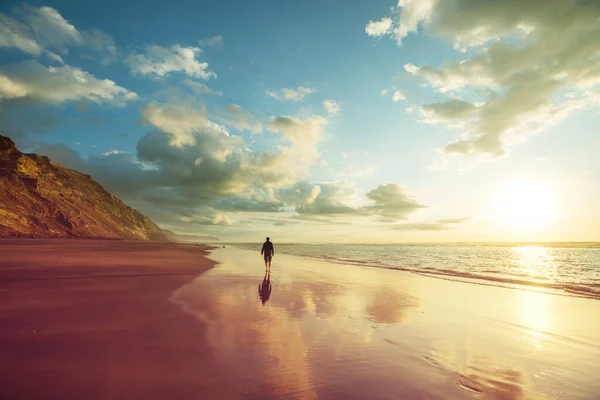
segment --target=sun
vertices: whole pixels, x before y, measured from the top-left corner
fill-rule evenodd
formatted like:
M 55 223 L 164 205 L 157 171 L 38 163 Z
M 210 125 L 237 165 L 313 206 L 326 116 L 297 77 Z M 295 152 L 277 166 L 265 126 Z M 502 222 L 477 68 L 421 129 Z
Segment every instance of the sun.
M 556 216 L 556 193 L 548 187 L 535 180 L 520 179 L 511 181 L 499 189 L 494 198 L 494 205 L 496 217 L 499 223 L 515 230 L 536 230 L 546 227 Z

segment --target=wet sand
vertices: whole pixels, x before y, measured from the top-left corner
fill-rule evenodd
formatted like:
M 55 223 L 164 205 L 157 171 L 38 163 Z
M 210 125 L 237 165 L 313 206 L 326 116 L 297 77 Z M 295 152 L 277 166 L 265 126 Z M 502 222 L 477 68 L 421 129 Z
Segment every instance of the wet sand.
M 270 297 L 264 304 L 259 293 L 264 269 L 259 252 L 229 248 L 215 250 L 209 257 L 221 264 L 175 292 L 172 300 L 207 326 L 206 341 L 218 361 L 235 379 L 247 398 L 266 399 L 600 399 L 600 301 L 436 279 L 404 272 L 337 264 L 279 254 L 273 260 Z
M 237 394 L 228 373 L 216 363 L 204 341 L 205 327 L 168 301 L 173 291 L 215 264 L 203 257 L 206 252 L 198 245 L 165 244 L 146 242 L 44 240 L 0 240 L 0 399 L 191 399 L 203 394 L 215 399 L 236 398 Z
M 275 255 L 270 282 L 273 290 L 260 292 L 264 270 L 261 254 L 228 247 L 212 251 L 209 258 L 220 263 L 214 269 L 198 245 L 127 242 L 0 240 L 0 391 L 3 399 L 110 399 L 114 398 L 151 399 L 590 399 L 600 398 L 600 301 L 449 281 L 403 272 L 336 264 L 280 254 Z

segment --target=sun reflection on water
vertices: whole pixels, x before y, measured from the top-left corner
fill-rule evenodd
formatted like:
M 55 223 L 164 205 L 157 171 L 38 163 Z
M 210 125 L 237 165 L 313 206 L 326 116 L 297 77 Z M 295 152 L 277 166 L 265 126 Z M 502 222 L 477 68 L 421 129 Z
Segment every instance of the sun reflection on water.
M 544 332 L 549 331 L 552 327 L 551 310 L 550 303 L 552 298 L 548 294 L 531 291 L 520 291 L 519 294 L 520 305 L 519 310 L 519 317 L 523 325 L 530 329 L 531 337 L 531 344 L 540 351 L 543 347 Z M 518 264 L 521 269 L 523 274 L 537 280 L 553 281 L 557 273 L 551 249 L 540 246 L 522 246 L 514 248 Z
M 520 301 L 519 316 L 523 325 L 530 329 L 531 337 L 531 344 L 540 351 L 543 347 L 544 332 L 548 332 L 553 328 L 552 317 L 550 312 L 552 296 L 544 293 L 529 291 L 519 291 L 519 297 Z
M 557 269 L 551 249 L 540 246 L 521 246 L 513 248 L 517 266 L 520 270 L 519 273 L 535 279 L 539 279 L 553 281 L 557 275 Z

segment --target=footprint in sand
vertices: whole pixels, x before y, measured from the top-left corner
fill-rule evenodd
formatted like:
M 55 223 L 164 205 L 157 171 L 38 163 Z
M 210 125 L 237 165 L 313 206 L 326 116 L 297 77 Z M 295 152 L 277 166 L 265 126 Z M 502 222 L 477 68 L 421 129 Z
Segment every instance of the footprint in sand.
M 470 392 L 480 394 L 483 392 L 475 382 L 464 376 L 460 375 L 458 375 L 458 377 L 456 381 L 456 385 L 460 388 Z
M 437 366 L 437 367 L 441 367 L 442 365 L 441 363 L 432 357 L 426 355 L 422 357 L 422 358 L 431 364 Z

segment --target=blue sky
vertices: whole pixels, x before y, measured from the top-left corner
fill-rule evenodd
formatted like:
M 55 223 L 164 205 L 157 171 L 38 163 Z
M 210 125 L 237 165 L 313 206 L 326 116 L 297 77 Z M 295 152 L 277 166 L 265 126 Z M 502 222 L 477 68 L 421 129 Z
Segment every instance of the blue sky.
M 247 2 L 158 1 L 80 4 L 68 1 L 2 3 L 0 25 L 0 129 L 24 150 L 40 152 L 69 167 L 89 173 L 106 188 L 165 227 L 183 233 L 211 234 L 227 240 L 254 240 L 267 234 L 284 241 L 439 241 L 600 240 L 600 163 L 596 154 L 600 146 L 598 109 L 600 82 L 600 7 L 588 3 L 532 0 L 525 8 L 516 0 L 503 2 L 453 0 L 448 2 L 403 0 L 399 1 Z M 510 223 L 516 216 L 536 214 L 522 223 Z M 516 191 L 511 181 L 531 189 Z M 496 204 L 507 196 L 517 201 Z

